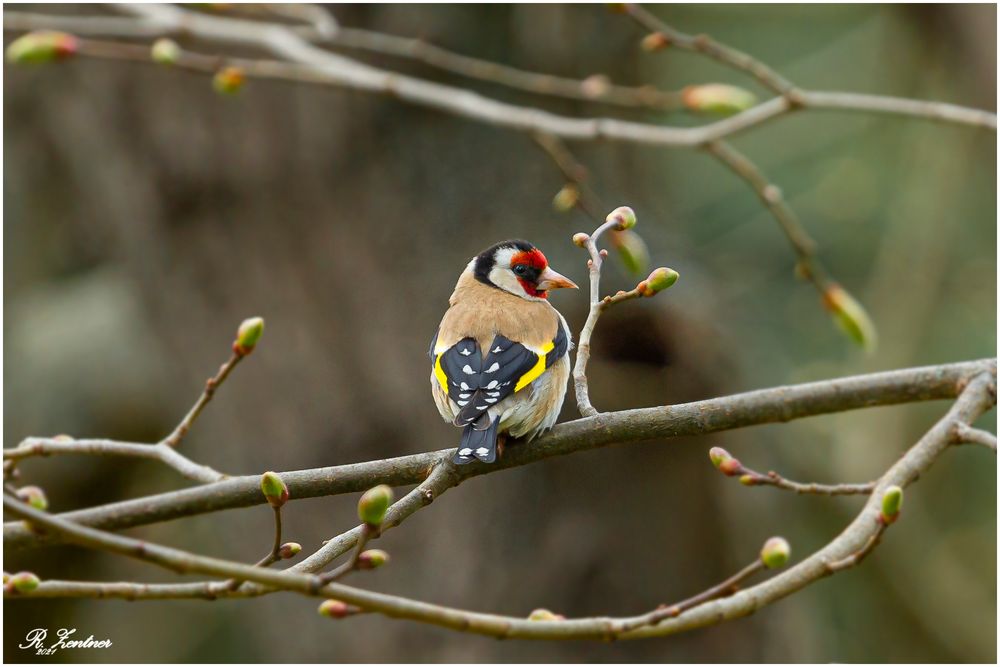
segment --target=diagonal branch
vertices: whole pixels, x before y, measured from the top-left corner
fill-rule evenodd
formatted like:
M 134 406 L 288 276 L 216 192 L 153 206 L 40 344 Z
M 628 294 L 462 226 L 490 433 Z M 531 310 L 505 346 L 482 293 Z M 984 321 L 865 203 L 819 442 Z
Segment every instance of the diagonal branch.
M 977 373 L 996 373 L 996 359 L 984 360 L 907 369 L 766 389 L 667 407 L 643 408 L 603 414 L 556 425 L 551 431 L 534 440 L 531 447 L 511 447 L 502 459 L 491 465 L 470 464 L 457 473 L 460 480 L 554 457 L 614 444 L 702 434 L 863 408 L 957 397 L 960 386 Z M 114 530 L 264 503 L 259 489 L 260 475 L 233 477 L 209 486 L 191 488 L 64 513 L 59 516 L 85 525 Z M 454 452 L 451 448 L 389 459 L 280 473 L 295 499 L 361 492 L 377 482 L 397 486 L 421 483 L 437 462 Z M 32 547 L 45 542 L 18 521 L 4 523 L 4 549 Z

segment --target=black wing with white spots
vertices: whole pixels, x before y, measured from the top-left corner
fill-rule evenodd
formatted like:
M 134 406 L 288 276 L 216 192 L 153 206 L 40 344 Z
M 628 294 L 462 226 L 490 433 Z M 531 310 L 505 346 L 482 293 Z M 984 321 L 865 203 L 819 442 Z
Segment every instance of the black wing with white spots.
M 487 410 L 517 391 L 529 385 L 568 351 L 568 336 L 560 326 L 556 339 L 544 346 L 541 354 L 535 353 L 524 346 L 499 335 L 495 337 L 484 358 L 475 339 L 466 337 L 439 355 L 432 354 L 437 340 L 432 341 L 430 351 L 435 377 L 450 399 L 459 409 L 453 424 L 465 428 L 462 441 L 455 459 L 456 463 L 468 463 L 474 457 L 486 462 L 495 460 L 495 444 L 498 419 L 491 419 Z

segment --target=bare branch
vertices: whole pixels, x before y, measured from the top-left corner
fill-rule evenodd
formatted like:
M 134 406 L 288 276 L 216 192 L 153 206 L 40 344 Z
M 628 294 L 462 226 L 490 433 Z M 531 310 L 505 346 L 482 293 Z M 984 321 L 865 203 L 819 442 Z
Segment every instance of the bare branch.
M 957 423 L 955 431 L 955 436 L 959 444 L 972 444 L 982 446 L 992 450 L 995 454 L 997 451 L 997 437 L 987 431 L 972 427 L 964 423 Z
M 801 494 L 830 495 L 868 495 L 874 490 L 876 482 L 857 484 L 845 483 L 830 485 L 811 483 L 801 483 L 790 480 L 773 471 L 763 474 L 747 467 L 739 460 L 720 447 L 714 447 L 709 452 L 710 458 L 715 466 L 724 474 L 731 477 L 738 477 L 740 482 L 747 486 L 767 485 Z
M 559 424 L 532 442 L 532 447 L 509 446 L 503 458 L 490 465 L 468 464 L 457 474 L 460 480 L 558 456 L 614 444 L 710 433 L 760 424 L 782 422 L 804 417 L 869 407 L 956 397 L 959 385 L 978 373 L 996 373 L 995 358 L 976 361 L 900 370 L 766 389 L 667 407 L 645 408 L 609 413 Z M 205 487 L 197 487 L 65 513 L 59 516 L 85 525 L 109 529 L 120 529 L 217 511 L 256 505 L 264 502 L 259 489 L 260 475 L 230 478 Z M 280 473 L 296 499 L 365 491 L 375 483 L 400 486 L 422 482 L 436 463 L 454 452 L 450 448 L 383 460 Z M 18 521 L 4 523 L 4 549 L 19 549 L 44 542 Z
M 629 639 L 672 634 L 744 616 L 798 590 L 840 568 L 852 556 L 869 552 L 885 524 L 875 520 L 881 511 L 881 497 L 873 493 L 859 516 L 832 542 L 786 572 L 729 597 L 702 602 L 678 616 L 649 624 L 649 614 L 628 618 L 603 617 L 549 621 L 538 621 L 459 610 L 332 583 L 324 585 L 318 577 L 266 570 L 197 555 L 89 528 L 34 509 L 5 494 L 4 509 L 31 522 L 36 529 L 56 531 L 78 544 L 152 562 L 179 572 L 198 572 L 215 576 L 240 577 L 276 588 L 337 599 L 365 610 L 468 632 L 506 638 L 547 639 Z M 995 373 L 984 372 L 971 379 L 949 411 L 879 480 L 878 490 L 894 485 L 905 486 L 920 476 L 951 443 L 955 423 L 969 423 L 995 404 Z

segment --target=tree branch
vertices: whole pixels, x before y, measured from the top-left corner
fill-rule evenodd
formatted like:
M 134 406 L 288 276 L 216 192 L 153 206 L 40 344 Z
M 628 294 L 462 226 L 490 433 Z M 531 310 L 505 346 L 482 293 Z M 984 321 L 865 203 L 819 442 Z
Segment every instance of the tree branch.
M 532 447 L 509 446 L 504 457 L 492 465 L 468 464 L 457 474 L 461 480 L 562 455 L 620 443 L 703 434 L 861 408 L 957 397 L 960 384 L 981 372 L 996 374 L 996 359 L 984 360 L 900 370 L 773 388 L 666 407 L 643 408 L 610 413 L 559 424 L 532 442 Z M 264 502 L 259 490 L 260 475 L 231 478 L 208 485 L 64 513 L 61 517 L 89 526 L 115 530 L 228 509 L 253 506 Z M 378 483 L 400 486 L 422 482 L 437 462 L 453 453 L 453 448 L 383 460 L 280 473 L 289 486 L 293 499 L 361 492 Z M 18 521 L 4 523 L 4 549 L 16 549 L 39 545 L 43 541 Z
M 629 639 L 666 635 L 741 617 L 786 596 L 827 575 L 855 564 L 876 544 L 885 524 L 881 520 L 881 493 L 873 494 L 858 517 L 832 542 L 786 572 L 726 598 L 697 603 L 685 613 L 650 624 L 650 613 L 628 618 L 599 617 L 567 620 L 535 621 L 455 609 L 332 583 L 324 584 L 319 577 L 266 570 L 197 555 L 85 527 L 35 509 L 5 494 L 3 500 L 5 509 L 30 521 L 38 529 L 56 531 L 78 544 L 152 562 L 172 570 L 242 578 L 286 590 L 336 599 L 363 609 L 396 618 L 404 618 L 461 631 L 506 638 L 543 639 Z M 877 492 L 894 485 L 905 486 L 919 477 L 951 443 L 956 423 L 970 423 L 996 403 L 995 367 L 992 372 L 983 372 L 970 379 L 951 409 L 895 464 L 878 480 Z M 67 581 L 56 584 L 67 589 Z M 745 569 L 737 577 L 748 576 Z M 665 610 L 654 611 L 664 616 Z
M 956 427 L 955 435 L 956 439 L 959 444 L 972 444 L 982 446 L 992 450 L 995 454 L 997 451 L 997 437 L 987 431 L 969 426 L 968 424 L 958 423 Z

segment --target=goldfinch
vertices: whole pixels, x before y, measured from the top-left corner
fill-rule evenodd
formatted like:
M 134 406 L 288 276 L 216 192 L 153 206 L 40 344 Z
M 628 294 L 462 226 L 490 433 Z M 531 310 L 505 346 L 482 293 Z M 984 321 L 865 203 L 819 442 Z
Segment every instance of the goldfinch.
M 578 288 L 575 283 L 549 268 L 544 254 L 527 241 L 513 240 L 495 244 L 472 259 L 460 276 L 449 301 L 449 306 L 430 345 L 432 395 L 443 419 L 464 430 L 453 461 L 463 465 L 477 459 L 488 464 L 496 461 L 498 436 L 505 434 L 515 438 L 531 438 L 554 425 L 562 406 L 570 373 L 568 353 L 573 341 L 564 317 L 547 301 L 548 291 L 557 288 Z

